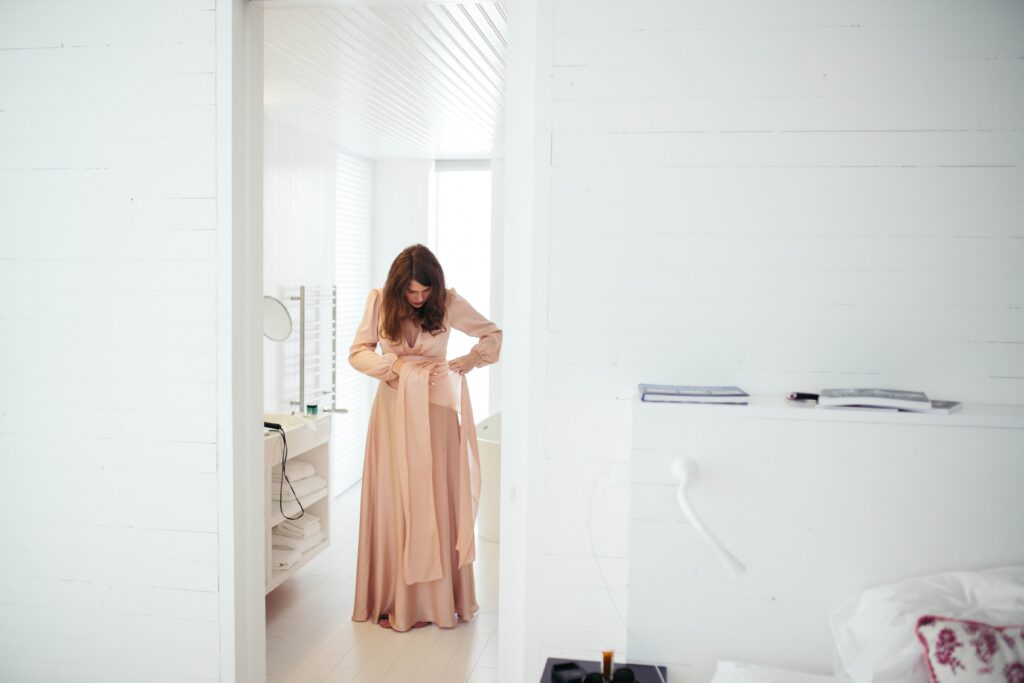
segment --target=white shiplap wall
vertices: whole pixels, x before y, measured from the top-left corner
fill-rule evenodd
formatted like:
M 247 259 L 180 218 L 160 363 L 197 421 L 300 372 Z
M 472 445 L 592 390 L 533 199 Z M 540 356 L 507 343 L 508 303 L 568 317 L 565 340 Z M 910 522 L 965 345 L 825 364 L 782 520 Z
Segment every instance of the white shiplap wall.
M 335 417 L 332 432 L 334 455 L 334 492 L 341 493 L 362 479 L 363 459 L 372 392 L 376 383 L 350 366 L 347 361 L 348 351 L 363 316 L 367 292 L 370 288 L 371 264 L 373 164 L 368 160 L 341 153 L 337 154 L 336 196 L 335 272 L 338 295 L 338 327 L 337 404 L 349 412 Z
M 433 220 L 434 192 L 434 164 L 432 160 L 406 159 L 402 160 L 376 160 L 373 165 L 372 260 L 371 287 L 380 287 L 384 285 L 392 262 L 404 248 L 417 243 L 427 244 Z
M 863 384 L 910 388 L 964 401 L 1018 403 L 1024 400 L 1024 174 L 1024 70 L 1019 37 L 1024 34 L 1024 5 L 1001 2 L 745 2 L 722 4 L 692 2 L 551 0 L 539 2 L 541 77 L 538 139 L 550 141 L 550 158 L 539 158 L 540 174 L 550 174 L 545 230 L 547 307 L 543 491 L 529 504 L 545 511 L 531 529 L 543 538 L 541 654 L 593 657 L 601 647 L 625 645 L 625 634 L 591 556 L 587 509 L 598 557 L 622 610 L 626 591 L 630 399 L 638 382 L 737 383 L 758 394 Z M 683 614 L 665 614 L 667 628 Z
M 299 130 L 272 118 L 266 118 L 264 126 L 264 238 L 263 271 L 264 294 L 275 296 L 285 303 L 292 315 L 294 332 L 285 342 L 274 342 L 264 338 L 264 403 L 267 410 L 289 412 L 297 408 L 289 402 L 298 400 L 299 328 L 299 305 L 289 297 L 298 296 L 300 286 L 329 288 L 334 285 L 335 267 L 336 176 L 337 150 L 330 139 Z M 323 311 L 308 309 L 308 321 L 312 322 L 319 314 L 330 318 L 330 308 Z M 315 353 L 312 324 L 308 331 L 307 353 Z M 311 370 L 307 375 L 307 391 L 312 387 L 313 375 Z
M 0 316 L 4 352 L 0 355 L 0 459 L 8 485 L 0 503 L 0 679 L 16 681 L 218 680 L 219 659 L 216 310 L 215 17 L 213 0 L 171 2 L 0 3 L 0 288 L 8 302 Z

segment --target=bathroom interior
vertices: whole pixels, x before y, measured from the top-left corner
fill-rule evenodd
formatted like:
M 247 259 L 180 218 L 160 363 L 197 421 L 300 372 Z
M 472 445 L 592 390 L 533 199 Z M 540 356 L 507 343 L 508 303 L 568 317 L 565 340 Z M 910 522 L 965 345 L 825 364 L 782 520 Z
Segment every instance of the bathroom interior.
M 499 3 L 264 8 L 264 233 L 263 248 L 265 421 L 283 426 L 288 438 L 288 477 L 306 511 L 300 522 L 288 521 L 300 512 L 294 503 L 282 504 L 280 435 L 266 432 L 268 476 L 267 665 L 269 681 L 290 681 L 326 666 L 320 649 L 329 642 L 333 653 L 353 630 L 350 618 L 359 489 L 368 416 L 377 382 L 351 369 L 346 359 L 370 289 L 382 285 L 392 258 L 406 246 L 422 242 L 438 255 L 448 281 L 487 318 L 500 320 L 506 15 Z M 472 371 L 468 377 L 480 442 L 483 486 L 478 517 L 482 614 L 473 622 L 474 647 L 444 666 L 476 668 L 477 681 L 496 674 L 496 589 L 500 420 L 500 365 Z M 448 358 L 465 354 L 475 341 L 453 330 Z M 331 668 L 360 670 L 354 639 L 350 657 L 330 656 Z M 299 542 L 282 536 L 280 530 L 302 523 L 313 524 Z

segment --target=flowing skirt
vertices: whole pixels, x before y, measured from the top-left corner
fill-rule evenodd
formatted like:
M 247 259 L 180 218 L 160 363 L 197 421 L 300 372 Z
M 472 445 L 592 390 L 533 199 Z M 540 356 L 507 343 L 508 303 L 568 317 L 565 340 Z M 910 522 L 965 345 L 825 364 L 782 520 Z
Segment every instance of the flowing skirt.
M 430 404 L 429 415 L 434 502 L 441 553 L 442 577 L 438 580 L 407 585 L 402 576 L 402 552 L 406 531 L 398 467 L 391 444 L 398 392 L 387 384 L 380 383 L 369 421 L 362 486 L 357 569 L 353 615 L 355 621 L 375 621 L 382 615 L 388 615 L 393 629 L 406 631 L 419 621 L 432 622 L 444 628 L 455 627 L 458 617 L 468 620 L 478 611 L 471 561 L 459 569 L 456 548 L 459 481 L 460 433 L 457 413 L 451 408 Z M 423 482 L 409 482 L 413 486 Z

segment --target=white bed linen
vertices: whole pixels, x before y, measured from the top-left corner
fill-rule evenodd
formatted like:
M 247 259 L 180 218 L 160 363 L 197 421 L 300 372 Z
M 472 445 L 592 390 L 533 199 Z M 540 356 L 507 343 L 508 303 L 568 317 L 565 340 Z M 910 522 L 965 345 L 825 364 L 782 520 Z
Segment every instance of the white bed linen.
M 717 667 L 715 675 L 710 683 L 845 683 L 848 679 L 838 677 L 800 672 L 752 664 L 727 661 L 719 661 Z
M 914 628 L 921 616 L 930 615 L 979 621 L 993 625 L 1024 624 L 1024 565 L 971 572 L 953 572 L 923 576 L 873 588 L 861 593 L 830 613 L 830 621 L 837 652 L 845 670 L 854 683 L 928 683 L 930 678 Z

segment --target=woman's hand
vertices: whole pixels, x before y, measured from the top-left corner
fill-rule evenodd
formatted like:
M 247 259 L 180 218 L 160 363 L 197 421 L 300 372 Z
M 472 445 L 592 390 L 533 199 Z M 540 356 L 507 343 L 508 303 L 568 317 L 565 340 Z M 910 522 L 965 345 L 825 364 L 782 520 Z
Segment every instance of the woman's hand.
M 482 358 L 478 352 L 474 350 L 468 354 L 454 359 L 448 363 L 448 367 L 451 371 L 461 375 L 465 375 L 471 370 L 477 367 Z

